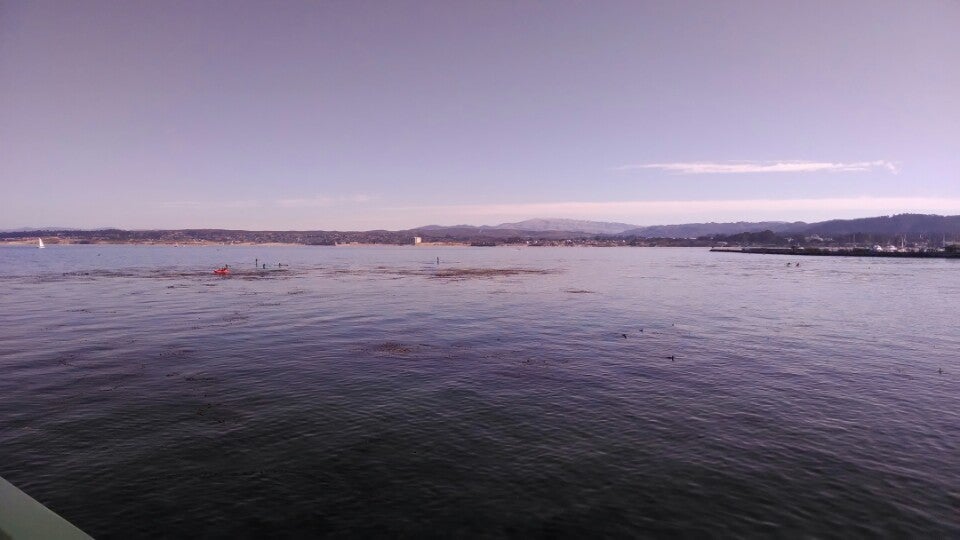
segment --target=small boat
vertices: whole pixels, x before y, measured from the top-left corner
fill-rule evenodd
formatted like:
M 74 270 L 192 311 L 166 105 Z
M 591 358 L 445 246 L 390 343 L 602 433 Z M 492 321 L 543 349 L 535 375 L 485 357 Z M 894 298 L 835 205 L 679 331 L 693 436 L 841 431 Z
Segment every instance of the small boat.
M 214 270 L 213 273 L 217 275 L 227 275 L 231 272 L 230 271 L 228 266 L 225 266 Z
M 38 238 L 38 243 L 37 247 L 38 249 L 42 249 L 45 248 L 42 238 Z

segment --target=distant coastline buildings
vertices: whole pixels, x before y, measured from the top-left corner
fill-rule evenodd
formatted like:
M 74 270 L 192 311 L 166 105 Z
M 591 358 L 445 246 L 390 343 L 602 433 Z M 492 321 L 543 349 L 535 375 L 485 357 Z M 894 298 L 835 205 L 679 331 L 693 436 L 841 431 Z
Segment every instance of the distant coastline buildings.
M 326 246 L 357 244 L 404 245 L 547 246 L 652 246 L 721 247 L 725 246 L 812 247 L 827 249 L 882 247 L 884 251 L 959 250 L 954 244 L 960 243 L 960 216 L 902 214 L 898 215 L 814 223 L 755 222 L 685 224 L 639 227 L 612 234 L 584 231 L 583 221 L 570 223 L 571 230 L 548 229 L 544 230 L 514 228 L 515 224 L 492 226 L 433 226 L 403 230 L 335 231 L 313 230 L 287 231 L 253 231 L 224 229 L 134 230 L 106 229 L 89 230 L 69 229 L 25 229 L 0 232 L 0 244 L 37 245 L 38 236 L 46 245 L 63 244 L 166 244 L 182 246 L 216 244 L 291 244 Z

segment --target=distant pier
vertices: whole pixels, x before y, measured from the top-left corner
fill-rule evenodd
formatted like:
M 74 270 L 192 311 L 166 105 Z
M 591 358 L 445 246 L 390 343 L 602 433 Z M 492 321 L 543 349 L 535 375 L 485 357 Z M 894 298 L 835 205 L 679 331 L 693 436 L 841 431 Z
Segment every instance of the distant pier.
M 781 255 L 808 256 L 871 257 L 894 258 L 960 259 L 960 252 L 940 251 L 929 250 L 925 251 L 882 251 L 865 248 L 812 248 L 808 247 L 788 248 L 756 247 L 713 247 L 710 252 Z

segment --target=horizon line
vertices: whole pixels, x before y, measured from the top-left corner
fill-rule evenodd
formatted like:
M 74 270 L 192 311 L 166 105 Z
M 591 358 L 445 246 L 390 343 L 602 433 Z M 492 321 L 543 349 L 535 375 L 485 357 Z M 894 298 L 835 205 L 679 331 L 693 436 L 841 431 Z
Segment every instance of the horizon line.
M 361 229 L 327 228 L 299 228 L 293 229 L 213 227 L 182 227 L 178 228 L 164 227 L 129 228 L 111 226 L 93 227 L 46 227 L 34 228 L 30 227 L 0 228 L 0 233 L 13 233 L 74 231 L 83 232 L 112 230 L 133 232 L 162 231 L 211 230 L 251 232 L 363 232 L 384 231 L 391 232 L 414 231 L 430 227 L 453 228 L 460 227 L 485 228 L 496 228 L 535 220 L 558 221 L 575 221 L 602 224 L 611 224 L 626 225 L 637 228 L 693 225 L 702 224 L 753 224 L 770 223 L 793 224 L 799 223 L 808 225 L 833 221 L 848 221 L 912 215 L 913 216 L 939 217 L 943 218 L 960 217 L 960 214 L 943 214 L 906 211 L 850 218 L 830 218 L 816 221 L 775 219 L 747 220 L 741 219 L 733 221 L 725 220 L 711 220 L 648 224 L 644 225 L 627 223 L 586 219 L 554 217 L 533 217 L 517 222 L 473 225 L 464 223 L 445 225 L 434 223 L 406 228 L 383 228 Z

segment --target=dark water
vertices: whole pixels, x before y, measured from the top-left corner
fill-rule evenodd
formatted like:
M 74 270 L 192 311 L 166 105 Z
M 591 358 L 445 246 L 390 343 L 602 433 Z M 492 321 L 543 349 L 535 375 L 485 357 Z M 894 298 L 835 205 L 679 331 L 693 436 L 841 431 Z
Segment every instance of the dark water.
M 786 267 L 787 257 L 713 254 L 697 249 L 503 249 L 52 246 L 45 250 L 0 247 L 0 474 L 95 537 L 480 536 L 632 536 L 662 534 L 722 535 L 958 537 L 960 533 L 960 260 L 802 259 L 800 268 Z M 284 270 L 255 273 L 253 258 L 291 264 Z M 223 262 L 240 271 L 228 279 L 208 274 Z M 458 272 L 464 270 L 521 269 L 522 273 Z

